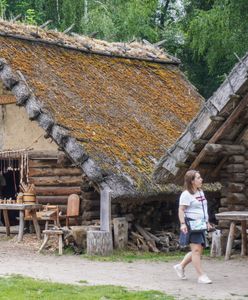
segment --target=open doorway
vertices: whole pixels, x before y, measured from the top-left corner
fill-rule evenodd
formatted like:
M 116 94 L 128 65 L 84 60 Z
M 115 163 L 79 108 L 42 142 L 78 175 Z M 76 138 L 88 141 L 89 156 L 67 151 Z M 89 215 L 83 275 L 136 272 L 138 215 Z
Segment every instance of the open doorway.
M 0 162 L 0 199 L 4 200 L 5 199 L 16 199 L 16 197 L 19 191 L 20 177 L 19 164 L 19 160 L 17 159 L 9 161 L 10 160 L 1 159 Z M 10 225 L 17 225 L 18 223 L 16 217 L 18 217 L 18 211 L 8 211 L 9 217 Z M 2 224 L 4 224 L 4 220 L 2 214 L 1 215 L 1 220 Z

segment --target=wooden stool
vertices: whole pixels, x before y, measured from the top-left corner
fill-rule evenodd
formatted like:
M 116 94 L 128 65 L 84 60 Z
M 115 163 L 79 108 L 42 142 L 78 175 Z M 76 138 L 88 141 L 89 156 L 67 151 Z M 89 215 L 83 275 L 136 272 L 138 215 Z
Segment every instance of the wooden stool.
M 59 255 L 62 255 L 63 253 L 63 244 L 62 239 L 63 231 L 59 229 L 56 229 L 52 230 L 43 230 L 44 238 L 44 240 L 39 250 L 38 249 L 39 254 L 43 249 L 47 243 L 50 237 L 50 236 L 55 235 L 59 236 L 58 237 L 59 247 Z

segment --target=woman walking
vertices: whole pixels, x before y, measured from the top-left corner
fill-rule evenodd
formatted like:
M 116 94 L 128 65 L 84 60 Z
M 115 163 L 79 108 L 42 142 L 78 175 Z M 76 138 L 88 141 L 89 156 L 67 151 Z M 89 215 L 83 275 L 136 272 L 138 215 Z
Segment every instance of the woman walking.
M 190 170 L 186 172 L 184 180 L 184 190 L 180 197 L 179 204 L 179 209 L 180 231 L 181 231 L 179 241 L 181 246 L 191 245 L 190 246 L 191 251 L 185 255 L 182 261 L 178 264 L 174 266 L 174 268 L 179 278 L 186 279 L 185 272 L 185 268 L 188 264 L 192 262 L 198 275 L 198 283 L 209 284 L 213 282 L 209 278 L 204 272 L 201 265 L 201 256 L 203 249 L 205 245 L 206 236 L 206 231 L 203 230 L 198 232 L 191 232 L 188 225 L 190 220 L 205 220 L 208 231 L 212 228 L 208 221 L 208 214 L 207 201 L 203 192 L 201 188 L 203 180 L 199 172 L 194 170 Z

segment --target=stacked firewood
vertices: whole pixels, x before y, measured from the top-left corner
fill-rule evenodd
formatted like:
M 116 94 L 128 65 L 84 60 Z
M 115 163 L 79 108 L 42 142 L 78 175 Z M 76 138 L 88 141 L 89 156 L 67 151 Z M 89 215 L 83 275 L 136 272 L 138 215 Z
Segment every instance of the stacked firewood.
M 153 233 L 151 233 L 149 229 L 146 228 L 146 229 L 137 224 L 134 224 L 134 228 L 130 231 L 128 245 L 129 249 L 133 250 L 137 250 L 154 252 L 158 253 L 159 252 L 167 252 L 174 251 L 179 249 L 178 236 L 171 232 L 165 231 L 157 231 Z

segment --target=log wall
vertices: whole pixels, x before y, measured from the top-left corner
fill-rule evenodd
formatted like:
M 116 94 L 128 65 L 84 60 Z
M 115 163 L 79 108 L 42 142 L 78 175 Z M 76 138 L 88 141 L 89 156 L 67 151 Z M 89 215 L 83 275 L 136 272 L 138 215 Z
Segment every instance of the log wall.
M 234 211 L 241 211 L 248 210 L 248 146 L 242 145 L 246 150 L 242 153 L 238 153 L 230 155 L 229 156 L 226 163 L 222 168 L 220 174 L 221 182 L 223 186 L 221 192 L 221 196 L 219 212 Z M 222 246 L 223 250 L 225 249 L 228 233 L 229 231 L 230 221 L 224 220 L 219 220 L 219 226 L 222 230 Z
M 59 205 L 60 209 L 64 212 L 66 211 L 67 200 L 69 195 L 74 193 L 79 195 L 81 200 L 80 211 L 82 222 L 90 221 L 93 219 L 100 219 L 100 197 L 94 188 L 86 180 L 82 173 L 81 169 L 71 165 L 71 163 L 67 160 L 62 164 L 58 164 L 58 155 L 54 154 L 50 155 L 44 152 L 44 154 L 40 153 L 36 154 L 33 152 L 29 160 L 29 179 L 31 183 L 34 183 L 38 202 L 44 205 L 48 203 L 52 205 Z

